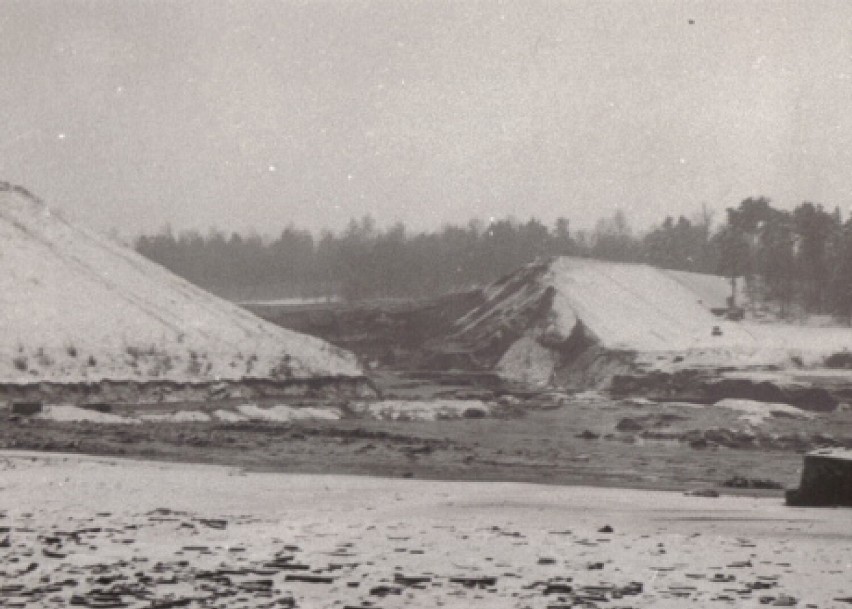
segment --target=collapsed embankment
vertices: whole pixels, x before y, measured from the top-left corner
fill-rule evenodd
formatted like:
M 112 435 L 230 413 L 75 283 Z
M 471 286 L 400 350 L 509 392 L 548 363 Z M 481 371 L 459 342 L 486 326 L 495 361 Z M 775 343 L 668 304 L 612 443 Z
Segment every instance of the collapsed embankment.
M 448 336 L 427 345 L 432 354 L 427 363 L 440 366 L 448 364 L 493 369 L 506 378 L 530 383 L 574 388 L 600 386 L 617 374 L 636 372 L 649 367 L 649 360 L 639 355 L 655 352 L 654 367 L 700 349 L 711 350 L 724 349 L 736 341 L 747 342 L 741 330 L 733 327 L 720 334 L 719 321 L 684 284 L 647 265 L 617 264 L 574 258 L 554 258 L 532 263 L 501 279 L 484 290 L 484 301 L 459 319 Z
M 565 257 L 536 261 L 494 283 L 483 291 L 484 301 L 459 318 L 446 336 L 428 342 L 422 362 L 427 367 L 490 370 L 511 381 L 570 389 L 611 389 L 617 393 L 707 403 L 726 398 L 760 399 L 790 403 L 814 410 L 831 409 L 847 396 L 815 387 L 814 382 L 779 378 L 768 382 L 759 378 L 766 370 L 794 371 L 824 365 L 839 353 L 852 349 L 852 331 L 848 328 L 816 328 L 779 324 L 737 323 L 713 315 L 731 288 L 724 277 L 670 272 L 640 264 L 623 264 Z M 726 378 L 733 371 L 743 372 L 742 378 Z

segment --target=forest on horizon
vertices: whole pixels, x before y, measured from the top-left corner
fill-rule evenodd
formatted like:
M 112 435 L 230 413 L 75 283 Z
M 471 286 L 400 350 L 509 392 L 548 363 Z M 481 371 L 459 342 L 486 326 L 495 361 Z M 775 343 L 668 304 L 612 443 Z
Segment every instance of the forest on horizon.
M 535 219 L 520 221 L 510 218 L 485 223 L 473 220 L 464 225 L 446 225 L 440 230 L 412 233 L 401 223 L 381 230 L 371 216 L 351 220 L 345 230 L 336 234 L 324 230 L 317 239 L 311 232 L 290 225 L 272 239 L 255 234 L 185 231 L 175 234 L 168 226 L 156 234 L 139 236 L 134 245 L 141 254 L 205 289 L 234 300 L 329 296 L 338 296 L 350 301 L 378 298 L 418 298 L 484 285 L 541 256 L 571 255 L 612 261 L 645 263 L 664 268 L 745 278 L 754 296 L 778 304 L 782 312 L 794 310 L 850 317 L 852 310 L 852 219 L 843 222 L 838 208 L 828 211 L 823 205 L 805 202 L 790 211 L 776 209 L 766 197 L 750 197 L 727 211 L 722 223 L 713 227 L 712 217 L 705 210 L 693 218 L 668 216 L 645 233 L 635 234 L 624 211 L 598 221 L 593 230 L 572 232 L 569 220 L 561 217 L 550 227 Z

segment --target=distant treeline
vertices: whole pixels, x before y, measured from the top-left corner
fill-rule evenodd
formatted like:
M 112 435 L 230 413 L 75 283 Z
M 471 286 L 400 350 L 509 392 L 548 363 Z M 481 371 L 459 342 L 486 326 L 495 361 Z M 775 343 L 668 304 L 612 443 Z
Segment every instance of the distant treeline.
M 339 235 L 325 230 L 317 239 L 308 231 L 289 226 L 273 239 L 212 230 L 205 235 L 193 230 L 176 235 L 168 227 L 154 235 L 140 237 L 136 243 L 137 251 L 202 287 L 230 298 L 260 298 L 337 295 L 350 300 L 389 297 L 420 297 L 484 284 L 540 256 L 569 255 L 628 262 L 642 262 L 666 268 L 748 277 L 751 290 L 789 310 L 792 306 L 812 312 L 848 315 L 852 312 L 852 222 L 842 223 L 839 211 L 828 212 L 820 205 L 805 202 L 791 212 L 775 209 L 767 198 L 747 198 L 736 208 L 729 208 L 722 224 L 714 228 L 708 212 L 691 219 L 668 217 L 645 234 L 634 234 L 623 211 L 599 221 L 592 232 L 572 232 L 566 218 L 549 227 L 534 218 L 523 223 L 509 218 L 485 224 L 474 220 L 464 226 L 448 225 L 437 231 L 410 233 L 402 223 L 383 230 L 370 217 L 354 220 Z

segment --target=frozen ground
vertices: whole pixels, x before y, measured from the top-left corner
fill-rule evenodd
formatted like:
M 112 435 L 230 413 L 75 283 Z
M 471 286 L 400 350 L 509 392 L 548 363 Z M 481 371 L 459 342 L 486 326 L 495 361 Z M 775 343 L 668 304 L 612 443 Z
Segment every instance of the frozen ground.
M 60 607 L 116 599 L 130 607 L 365 607 L 532 608 L 586 606 L 653 608 L 790 606 L 827 608 L 848 606 L 852 565 L 852 511 L 785 508 L 777 499 L 685 497 L 680 493 L 505 483 L 443 482 L 354 477 L 244 473 L 223 467 L 140 462 L 75 456 L 4 453 L 0 459 L 0 487 L 6 500 L 0 521 L 5 541 L 0 549 L 0 598 L 6 607 Z
M 354 356 L 318 339 L 289 331 L 261 320 L 237 306 L 210 295 L 114 241 L 67 222 L 38 201 L 18 191 L 0 188 L 0 349 L 0 382 L 29 383 L 41 381 L 74 382 L 107 379 L 196 381 L 225 379 L 238 380 L 246 377 L 277 378 L 327 376 L 360 376 Z

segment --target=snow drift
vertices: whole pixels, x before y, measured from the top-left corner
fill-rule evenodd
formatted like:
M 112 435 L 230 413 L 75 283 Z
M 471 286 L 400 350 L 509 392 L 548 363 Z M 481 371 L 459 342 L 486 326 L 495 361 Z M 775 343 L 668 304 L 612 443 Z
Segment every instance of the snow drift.
M 583 386 L 599 384 L 617 374 L 628 372 L 728 366 L 747 367 L 819 362 L 825 356 L 852 346 L 852 330 L 840 328 L 825 329 L 729 322 L 714 315 L 710 310 L 718 307 L 731 287 L 723 277 L 661 270 L 644 264 L 626 264 L 567 257 L 534 261 L 485 289 L 485 302 L 458 320 L 451 335 L 440 345 L 439 352 L 452 355 L 457 363 L 463 354 L 473 366 L 492 369 L 505 377 L 529 383 Z
M 235 305 L 216 298 L 112 240 L 63 219 L 22 188 L 0 183 L 0 385 L 44 383 L 151 382 L 233 382 L 251 378 L 294 382 L 324 378 L 362 378 L 354 356 L 323 341 L 269 324 Z

